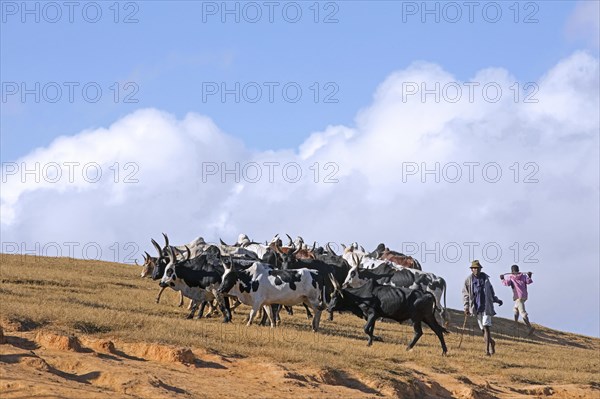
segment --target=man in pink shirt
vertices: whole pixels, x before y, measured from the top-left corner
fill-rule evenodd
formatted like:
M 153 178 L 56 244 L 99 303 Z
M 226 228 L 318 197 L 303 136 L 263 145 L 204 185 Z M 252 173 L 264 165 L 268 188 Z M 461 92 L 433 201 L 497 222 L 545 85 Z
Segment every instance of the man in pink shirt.
M 533 282 L 531 278 L 532 274 L 530 271 L 526 274 L 520 273 L 518 265 L 511 265 L 511 274 L 505 275 L 503 274 L 499 276 L 504 286 L 510 286 L 513 291 L 513 300 L 515 301 L 514 310 L 514 319 L 518 324 L 519 313 L 522 317 L 524 322 L 527 326 L 529 330 L 527 335 L 531 335 L 534 331 L 534 329 L 530 323 L 528 318 L 528 314 L 525 309 L 525 303 L 528 298 L 527 286 Z

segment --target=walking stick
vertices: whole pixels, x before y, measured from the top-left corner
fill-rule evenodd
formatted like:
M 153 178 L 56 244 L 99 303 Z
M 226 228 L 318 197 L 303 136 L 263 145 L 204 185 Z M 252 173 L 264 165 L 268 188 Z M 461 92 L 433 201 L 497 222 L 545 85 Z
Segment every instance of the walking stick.
M 465 313 L 464 320 L 461 332 L 459 343 L 457 348 L 460 349 L 463 340 L 464 334 L 464 333 L 466 326 L 468 315 L 465 311 Z

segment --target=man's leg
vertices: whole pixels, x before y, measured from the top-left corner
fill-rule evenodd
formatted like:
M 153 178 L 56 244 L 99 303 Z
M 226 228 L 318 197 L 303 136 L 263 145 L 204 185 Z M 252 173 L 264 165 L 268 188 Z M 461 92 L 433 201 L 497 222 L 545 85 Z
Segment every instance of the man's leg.
M 484 315 L 483 316 L 482 321 L 485 329 L 487 330 L 487 337 L 486 348 L 487 346 L 486 354 L 491 355 L 495 354 L 495 341 L 492 337 L 491 332 L 492 320 L 492 316 Z
M 528 317 L 528 314 L 525 309 L 525 300 L 520 299 L 522 300 L 519 300 L 519 313 L 520 313 L 522 317 L 524 322 L 528 328 L 528 332 L 527 334 L 528 336 L 532 334 L 533 333 L 535 329 L 534 328 L 531 324 Z

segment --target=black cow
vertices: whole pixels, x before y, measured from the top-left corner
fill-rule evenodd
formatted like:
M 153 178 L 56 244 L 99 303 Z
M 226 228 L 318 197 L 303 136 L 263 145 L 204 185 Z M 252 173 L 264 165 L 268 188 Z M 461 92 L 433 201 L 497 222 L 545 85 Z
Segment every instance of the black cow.
M 411 350 L 423 334 L 421 322 L 425 322 L 432 329 L 439 339 L 443 350 L 442 355 L 447 354 L 447 348 L 444 340 L 443 333 L 449 333 L 446 329 L 439 325 L 435 318 L 434 312 L 435 306 L 435 297 L 430 293 L 415 289 L 399 288 L 386 285 L 381 285 L 372 280 L 358 288 L 350 288 L 342 289 L 332 276 L 330 278 L 335 288 L 331 301 L 327 305 L 328 311 L 349 311 L 358 316 L 367 320 L 364 330 L 368 337 L 368 346 L 372 345 L 374 328 L 376 320 L 380 318 L 386 318 L 395 320 L 401 323 L 410 319 L 413 323 L 415 334 L 413 340 L 409 343 L 407 350 Z
M 436 300 L 436 308 L 441 320 L 446 326 L 449 322 L 449 315 L 446 309 L 446 283 L 444 279 L 432 273 L 408 268 L 400 268 L 384 263 L 372 268 L 363 268 L 356 266 L 351 268 L 342 286 L 343 288 L 350 287 L 356 288 L 371 280 L 375 280 L 378 284 L 383 284 L 414 289 L 420 288 L 433 294 Z M 444 303 L 442 307 L 442 296 Z

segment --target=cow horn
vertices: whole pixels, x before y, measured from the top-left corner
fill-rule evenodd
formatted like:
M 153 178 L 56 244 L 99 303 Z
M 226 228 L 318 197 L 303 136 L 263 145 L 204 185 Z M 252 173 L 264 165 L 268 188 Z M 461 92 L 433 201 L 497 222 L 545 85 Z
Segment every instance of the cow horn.
M 314 252 L 316 248 L 316 241 L 314 241 L 313 246 L 311 250 L 311 252 L 315 253 Z
M 337 256 L 337 255 L 333 250 L 330 245 L 330 243 L 327 243 L 326 246 L 326 248 L 332 255 Z
M 360 248 L 361 252 L 366 253 L 366 252 L 363 246 L 360 246 Z
M 188 260 L 191 258 L 191 253 L 190 248 L 186 245 L 185 244 L 186 252 L 187 255 L 185 260 L 187 261 Z
M 292 246 L 293 245 L 293 241 L 290 236 L 286 233 L 287 238 L 288 236 L 289 241 L 288 246 Z
M 168 247 L 169 245 L 169 241 L 168 236 L 164 233 L 162 233 L 163 236 L 165 240 L 165 247 Z
M 297 237 L 300 242 L 304 243 L 304 241 L 302 237 L 300 236 Z
M 174 252 L 174 248 L 170 246 L 168 247 L 169 255 L 169 263 L 173 263 L 173 265 L 176 261 L 176 257 Z
M 342 298 L 343 298 L 343 294 L 341 286 L 340 287 L 339 283 L 334 277 L 332 273 L 329 273 L 329 278 L 333 285 L 334 289 L 334 293 L 337 292 L 339 293 Z
M 340 244 L 344 251 L 346 250 L 346 245 L 342 243 Z
M 219 237 L 220 244 L 223 246 L 229 246 L 220 238 Z
M 144 253 L 146 258 L 150 258 L 150 254 L 149 256 L 148 252 L 145 251 Z
M 160 258 L 162 255 L 162 250 L 158 244 L 154 239 L 151 239 L 151 241 L 153 245 L 156 249 L 158 252 L 158 257 Z
M 139 266 L 139 264 L 137 260 L 138 259 L 134 259 L 135 264 L 138 266 Z
M 302 244 L 300 244 L 299 248 L 296 248 L 294 244 L 292 242 L 292 255 L 294 255 L 300 251 L 301 251 L 302 248 Z
M 272 247 L 275 253 L 281 254 L 282 252 L 278 245 L 276 244 L 278 243 L 274 243 L 273 242 Z

